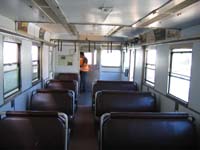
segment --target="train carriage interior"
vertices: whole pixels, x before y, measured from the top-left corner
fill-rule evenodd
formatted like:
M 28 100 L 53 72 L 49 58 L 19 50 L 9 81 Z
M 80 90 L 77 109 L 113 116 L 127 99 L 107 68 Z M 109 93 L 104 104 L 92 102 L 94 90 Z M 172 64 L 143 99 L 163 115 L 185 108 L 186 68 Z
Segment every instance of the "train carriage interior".
M 0 136 L 0 149 L 5 150 L 89 150 L 162 150 L 200 150 L 200 144 L 200 36 L 200 0 L 63 0 L 0 0 L 0 7 Z

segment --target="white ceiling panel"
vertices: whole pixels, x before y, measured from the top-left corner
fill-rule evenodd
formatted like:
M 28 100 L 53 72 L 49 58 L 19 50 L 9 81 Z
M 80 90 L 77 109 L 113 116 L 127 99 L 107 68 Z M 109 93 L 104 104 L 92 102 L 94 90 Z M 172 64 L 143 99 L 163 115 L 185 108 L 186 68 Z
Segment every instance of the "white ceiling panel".
M 107 34 L 113 27 L 116 27 L 114 26 L 98 25 L 75 25 L 76 28 L 79 32 L 79 34 L 83 34 L 94 35 L 99 35 L 103 36 Z
M 66 17 L 68 21 L 68 22 L 83 23 L 94 23 L 115 24 L 119 24 L 130 25 L 146 15 L 150 12 L 159 7 L 168 1 L 169 0 L 57 0 Z
M 1 0 L 0 7 L 0 14 L 11 19 L 15 21 L 20 21 L 37 22 L 51 22 L 45 14 L 36 7 L 31 0 Z

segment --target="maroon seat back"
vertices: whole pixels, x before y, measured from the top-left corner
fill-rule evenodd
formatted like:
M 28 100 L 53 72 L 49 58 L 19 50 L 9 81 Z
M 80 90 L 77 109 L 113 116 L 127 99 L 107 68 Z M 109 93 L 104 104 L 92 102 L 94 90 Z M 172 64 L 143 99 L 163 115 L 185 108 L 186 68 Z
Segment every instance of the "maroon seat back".
M 66 113 L 69 116 L 74 117 L 75 105 L 75 101 L 74 92 L 70 90 L 51 89 L 38 89 L 40 90 L 36 90 L 35 93 L 32 94 L 30 104 L 30 110 L 39 111 L 54 111 Z
M 75 96 L 77 99 L 78 93 L 78 82 L 74 80 L 49 80 L 46 84 L 46 88 L 51 89 L 58 89 L 67 90 L 71 90 L 75 92 Z
M 182 113 L 110 113 L 112 114 L 107 114 L 102 117 L 101 120 L 100 146 L 100 150 L 146 150 L 150 149 L 155 150 L 197 150 L 197 140 L 196 131 L 193 122 L 189 118 L 188 114 Z
M 140 92 L 120 91 L 114 91 L 107 90 L 103 91 L 100 91 L 96 93 L 95 104 L 95 116 L 99 118 L 102 114 L 106 113 L 115 112 L 155 112 L 157 111 L 156 106 L 156 101 L 155 96 L 148 92 Z
M 56 75 L 55 79 L 62 80 L 76 80 L 79 84 L 80 82 L 80 75 L 77 73 L 60 73 Z
M 6 117 L 1 120 L 0 121 L 0 135 L 1 133 L 0 142 L 0 149 L 3 150 L 64 150 L 65 148 L 65 142 L 67 137 L 66 134 L 65 126 L 63 123 L 62 118 L 59 117 L 57 113 L 43 112 L 7 112 Z
M 138 90 L 137 85 L 137 83 L 136 82 L 124 81 L 109 81 L 99 80 L 95 82 L 93 86 L 92 93 L 92 97 L 93 103 L 94 105 L 95 93 L 98 91 L 107 90 L 111 90 L 126 91 L 136 91 Z

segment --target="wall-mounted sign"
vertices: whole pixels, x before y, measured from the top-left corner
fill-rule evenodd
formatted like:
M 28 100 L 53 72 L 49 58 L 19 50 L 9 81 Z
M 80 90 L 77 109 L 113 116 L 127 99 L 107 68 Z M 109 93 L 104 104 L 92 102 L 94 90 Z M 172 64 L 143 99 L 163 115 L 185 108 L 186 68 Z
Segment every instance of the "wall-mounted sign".
M 16 24 L 17 28 L 17 32 L 18 31 L 26 33 L 28 32 L 28 22 L 18 22 Z
M 58 64 L 56 65 L 61 66 L 72 66 L 73 64 L 73 55 L 58 55 Z

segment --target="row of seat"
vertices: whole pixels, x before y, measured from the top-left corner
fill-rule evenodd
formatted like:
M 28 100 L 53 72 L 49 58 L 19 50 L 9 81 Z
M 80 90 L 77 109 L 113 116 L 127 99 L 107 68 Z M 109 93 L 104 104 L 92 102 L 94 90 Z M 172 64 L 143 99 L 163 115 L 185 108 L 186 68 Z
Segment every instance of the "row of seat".
M 67 115 L 63 113 L 51 112 L 42 112 L 36 111 L 38 112 L 28 111 L 19 112 L 14 111 L 16 112 L 11 112 L 1 113 L 0 128 L 1 139 L 0 140 L 0 149 L 3 150 L 48 150 L 67 150 L 68 144 L 68 119 Z
M 92 89 L 92 106 L 94 109 L 95 101 L 95 95 L 98 91 L 107 90 L 111 90 L 126 91 L 138 91 L 137 83 L 136 82 L 122 81 L 114 81 L 100 80 L 96 80 L 98 81 L 94 82 Z
M 0 123 L 0 132 L 3 137 L 0 141 L 0 149 L 5 150 L 14 150 L 18 149 L 23 150 L 42 150 L 46 149 L 53 150 L 67 150 L 69 137 L 69 132 L 71 128 L 73 122 L 75 110 L 75 103 L 77 103 L 78 91 L 78 81 L 74 80 L 69 80 L 72 78 L 72 74 L 70 74 L 67 80 L 49 80 L 46 84 L 46 89 L 39 89 L 33 92 L 31 98 L 29 106 L 28 111 L 17 111 L 2 113 Z
M 105 114 L 101 117 L 100 142 L 100 150 L 197 150 L 197 139 L 196 132 L 193 121 L 190 120 L 190 116 L 186 113 L 174 113 L 176 112 L 170 113 L 149 113 L 111 113 Z
M 96 91 L 94 100 L 95 120 L 96 123 L 100 129 L 99 133 L 99 144 L 100 150 L 134 150 L 132 149 L 140 150 L 144 150 L 151 149 L 158 150 L 162 149 L 167 150 L 197 150 L 197 139 L 196 130 L 193 121 L 190 119 L 193 118 L 186 113 L 174 112 L 166 113 L 162 113 L 158 112 L 156 105 L 156 100 L 155 96 L 148 92 L 145 93 L 132 90 L 127 90 L 126 91 L 127 87 L 123 89 L 123 81 L 103 81 L 100 85 L 97 81 L 97 86 L 100 91 Z M 126 86 L 128 82 L 124 82 Z M 105 84 L 105 90 L 103 82 Z M 122 88 L 123 90 L 119 89 Z

